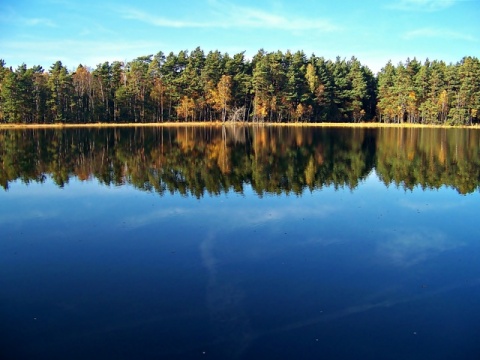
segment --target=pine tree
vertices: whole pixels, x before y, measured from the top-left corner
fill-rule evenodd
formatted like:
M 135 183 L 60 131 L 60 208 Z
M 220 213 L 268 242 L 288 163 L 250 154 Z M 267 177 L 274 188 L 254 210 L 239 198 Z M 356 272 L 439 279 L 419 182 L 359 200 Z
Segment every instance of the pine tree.
M 351 87 L 349 99 L 348 101 L 349 105 L 349 109 L 351 113 L 350 117 L 352 118 L 354 122 L 358 122 L 364 118 L 366 113 L 364 107 L 364 103 L 367 99 L 367 83 L 365 73 L 360 63 L 356 58 L 352 57 L 350 61 L 349 79 L 351 83 Z
M 396 74 L 396 70 L 390 60 L 386 65 L 386 66 L 382 68 L 378 75 L 378 102 L 377 106 L 380 120 L 380 122 L 388 123 L 394 121 L 396 114 L 394 100 L 395 102 L 395 94 L 393 90 L 395 82 Z
M 50 115 L 49 120 L 56 122 L 68 122 L 71 116 L 70 108 L 73 92 L 72 80 L 70 75 L 67 70 L 59 60 L 50 68 L 47 84 L 49 91 L 49 98 L 47 102 Z

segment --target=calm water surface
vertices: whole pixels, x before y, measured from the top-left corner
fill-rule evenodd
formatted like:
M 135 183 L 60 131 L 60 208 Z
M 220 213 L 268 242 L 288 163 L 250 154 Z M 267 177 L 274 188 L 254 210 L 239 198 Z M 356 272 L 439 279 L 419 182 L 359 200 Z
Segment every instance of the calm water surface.
M 0 131 L 0 243 L 0 358 L 7 359 L 351 359 L 480 359 L 480 230 L 479 226 L 480 134 L 474 130 L 240 128 L 205 128 Z

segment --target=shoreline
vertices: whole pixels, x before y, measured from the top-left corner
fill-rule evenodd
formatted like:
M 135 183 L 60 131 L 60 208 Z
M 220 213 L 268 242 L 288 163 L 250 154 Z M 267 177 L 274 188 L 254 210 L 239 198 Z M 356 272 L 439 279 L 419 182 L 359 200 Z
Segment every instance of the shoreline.
M 390 123 L 371 123 L 367 122 L 361 123 L 334 123 L 330 122 L 318 123 L 286 123 L 264 122 L 233 122 L 209 121 L 207 122 L 174 122 L 152 123 L 103 123 L 63 124 L 0 124 L 0 130 L 7 129 L 13 130 L 18 129 L 56 129 L 79 128 L 119 128 L 123 127 L 127 128 L 138 127 L 219 127 L 223 126 L 232 127 L 236 126 L 261 127 L 336 127 L 359 128 L 453 128 L 463 128 L 480 129 L 480 125 L 458 125 L 436 124 L 424 124 L 398 123 L 394 124 Z

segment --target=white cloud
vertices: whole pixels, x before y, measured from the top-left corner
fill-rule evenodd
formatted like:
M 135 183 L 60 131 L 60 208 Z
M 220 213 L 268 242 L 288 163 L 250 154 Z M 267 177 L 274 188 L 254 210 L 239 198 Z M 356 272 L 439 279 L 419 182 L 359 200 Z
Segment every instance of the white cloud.
M 57 26 L 52 20 L 44 18 L 22 18 L 18 20 L 24 24 L 24 25 L 29 26 L 41 26 L 41 25 L 49 27 L 57 27 Z
M 157 41 L 144 41 L 126 42 L 119 40 L 72 40 L 68 39 L 60 40 L 39 40 L 33 38 L 29 39 L 19 40 L 13 41 L 9 40 L 5 41 L 0 40 L 0 48 L 2 48 L 2 56 L 8 64 L 15 64 L 11 59 L 19 59 L 31 66 L 39 64 L 47 68 L 56 61 L 61 60 L 71 71 L 80 63 L 91 66 L 108 61 L 121 61 L 130 60 L 142 54 L 152 53 L 152 49 L 156 49 L 162 46 L 162 43 Z M 33 53 L 35 55 L 34 63 L 29 63 Z
M 308 19 L 291 15 L 287 16 L 264 11 L 256 8 L 240 6 L 226 2 L 212 1 L 210 2 L 210 10 L 212 14 L 207 21 L 176 20 L 170 19 L 162 16 L 158 16 L 135 8 L 127 7 L 117 10 L 124 19 L 135 20 L 159 27 L 182 28 L 244 28 L 269 29 L 293 31 L 306 30 L 315 30 L 325 32 L 337 31 L 340 28 L 327 19 Z
M 449 202 L 431 201 L 428 203 L 417 201 L 411 201 L 404 199 L 399 201 L 399 205 L 408 209 L 415 211 L 420 211 L 424 212 L 429 211 L 443 211 L 448 210 L 457 209 L 464 206 L 464 201 L 458 201 L 456 198 L 455 201 Z
M 446 29 L 432 28 L 428 27 L 426 28 L 422 28 L 409 31 L 403 34 L 403 38 L 408 40 L 418 38 L 436 38 L 454 40 L 463 40 L 467 41 L 476 42 L 477 40 L 473 35 L 467 34 L 459 32 Z
M 20 24 L 24 26 L 31 27 L 40 26 L 53 27 L 57 27 L 56 23 L 50 19 L 46 18 L 30 18 L 22 16 L 15 11 L 11 8 L 2 8 L 0 11 L 0 22 L 14 24 Z
M 443 10 L 448 8 L 454 5 L 455 0 L 400 0 L 387 6 L 388 8 L 396 10 L 407 11 L 414 11 L 431 12 Z
M 27 211 L 18 211 L 20 212 L 11 211 L 8 213 L 2 213 L 2 216 L 0 218 L 0 225 L 6 225 L 11 226 L 15 224 L 21 226 L 21 225 L 30 224 L 34 221 L 44 221 L 48 219 L 55 219 L 62 215 L 60 212 L 55 210 L 47 210 L 43 209 L 42 211 L 34 209 Z
M 234 209 L 229 210 L 228 215 L 229 220 L 225 222 L 222 218 L 218 226 L 221 228 L 225 226 L 229 229 L 263 226 L 270 224 L 274 225 L 280 223 L 285 219 L 293 219 L 310 218 L 314 217 L 318 219 L 324 219 L 342 210 L 341 206 L 325 205 L 318 204 L 311 206 L 297 206 L 293 205 L 269 207 L 269 208 L 244 207 L 240 206 Z M 280 231 L 275 227 L 276 231 Z
M 205 22 L 186 21 L 172 20 L 159 16 L 154 15 L 137 9 L 131 8 L 124 8 L 118 11 L 124 19 L 135 20 L 152 25 L 160 27 L 187 28 L 212 27 L 212 24 Z
M 179 216 L 185 216 L 192 213 L 192 210 L 190 209 L 179 207 L 173 207 L 153 211 L 149 213 L 136 214 L 135 216 L 131 216 L 124 218 L 118 226 L 124 225 L 130 229 L 134 229 L 139 228 L 156 223 L 161 219 L 174 217 Z
M 388 232 L 386 238 L 379 243 L 377 249 L 378 253 L 382 259 L 386 259 L 394 265 L 408 267 L 416 264 L 441 253 L 465 245 L 463 242 L 450 239 L 443 233 L 435 229 L 420 228 L 418 229 L 409 229 L 397 232 Z
M 328 32 L 339 30 L 338 26 L 325 19 L 309 19 L 297 17 L 292 14 L 285 16 L 268 12 L 255 8 L 239 6 L 225 2 L 210 1 L 220 13 L 224 17 L 229 21 L 225 24 L 231 24 L 230 27 L 242 27 L 291 30 L 316 30 Z

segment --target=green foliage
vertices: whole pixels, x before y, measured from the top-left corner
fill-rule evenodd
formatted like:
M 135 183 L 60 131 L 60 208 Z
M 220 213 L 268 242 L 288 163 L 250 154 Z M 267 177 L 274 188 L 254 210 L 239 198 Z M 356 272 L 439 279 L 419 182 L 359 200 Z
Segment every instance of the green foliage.
M 72 78 L 65 66 L 58 60 L 50 69 L 50 70 L 47 82 L 47 87 L 49 91 L 49 96 L 47 100 L 47 104 L 49 112 L 49 121 L 54 122 L 68 122 L 71 118 L 72 112 L 70 111 L 70 107 L 73 93 Z
M 34 90 L 33 75 L 36 69 L 27 69 L 26 65 L 24 64 L 17 68 L 14 72 L 10 70 L 2 70 L 1 99 L 2 103 L 0 108 L 5 121 L 11 123 L 31 123 L 34 121 L 35 107 L 35 94 Z
M 55 123 L 130 122 L 199 121 L 229 120 L 283 122 L 348 122 L 377 121 L 389 123 L 410 123 L 467 125 L 479 122 L 480 110 L 480 64 L 478 58 L 466 57 L 456 64 L 447 65 L 443 62 L 426 60 L 423 64 L 414 58 L 396 66 L 389 62 L 376 76 L 354 56 L 349 60 L 337 57 L 334 62 L 312 54 L 309 58 L 302 52 L 267 52 L 262 49 L 249 61 L 242 52 L 232 56 L 215 51 L 205 53 L 200 47 L 190 52 L 183 50 L 176 54 L 159 52 L 155 55 L 142 56 L 126 63 L 117 62 L 98 64 L 93 70 L 81 64 L 71 74 L 59 60 L 46 72 L 40 67 L 27 68 L 24 64 L 13 71 L 0 59 L 0 121 L 14 123 Z
M 423 65 L 416 60 L 407 60 L 406 64 L 400 63 L 395 67 L 390 63 L 378 74 L 379 90 L 378 113 L 383 122 L 407 122 L 412 123 L 466 125 L 480 122 L 480 63 L 477 58 L 467 57 L 456 64 L 447 65 L 441 61 L 435 61 L 431 62 L 427 59 Z
M 23 130 L 0 130 L 0 186 L 7 188 L 11 182 L 18 180 L 25 182 L 43 182 L 47 176 L 53 178 L 58 186 L 64 186 L 73 176 L 82 181 L 94 178 L 107 185 L 131 184 L 137 188 L 162 194 L 167 191 L 200 197 L 206 193 L 217 194 L 233 189 L 240 192 L 247 183 L 260 195 L 267 193 L 291 193 L 298 194 L 327 186 L 354 188 L 374 170 L 384 183 L 411 189 L 417 186 L 437 189 L 443 186 L 453 187 L 463 194 L 477 191 L 480 185 L 480 155 L 478 151 L 480 132 L 464 129 L 387 128 L 371 129 L 322 128 L 250 126 L 222 127 L 100 128 L 83 128 L 49 131 Z

